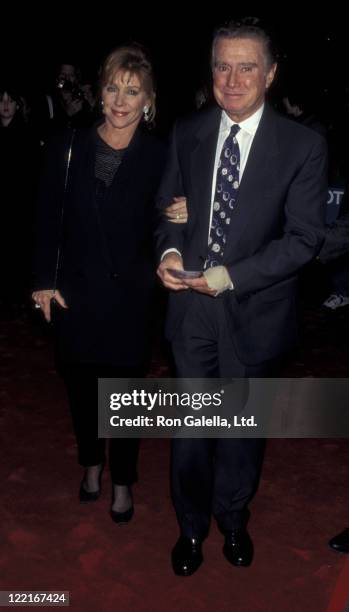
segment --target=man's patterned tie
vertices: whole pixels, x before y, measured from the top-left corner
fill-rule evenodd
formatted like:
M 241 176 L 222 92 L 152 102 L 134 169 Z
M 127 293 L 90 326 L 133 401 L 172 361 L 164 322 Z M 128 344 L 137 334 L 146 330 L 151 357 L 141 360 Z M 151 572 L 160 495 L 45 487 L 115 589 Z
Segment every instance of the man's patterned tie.
M 236 133 L 240 130 L 240 126 L 236 124 L 232 126 L 230 133 L 224 143 L 218 165 L 212 216 L 208 247 L 208 254 L 205 267 L 213 267 L 218 265 L 222 265 L 222 260 L 232 212 L 236 202 L 239 186 L 240 154 L 239 144 L 236 138 Z

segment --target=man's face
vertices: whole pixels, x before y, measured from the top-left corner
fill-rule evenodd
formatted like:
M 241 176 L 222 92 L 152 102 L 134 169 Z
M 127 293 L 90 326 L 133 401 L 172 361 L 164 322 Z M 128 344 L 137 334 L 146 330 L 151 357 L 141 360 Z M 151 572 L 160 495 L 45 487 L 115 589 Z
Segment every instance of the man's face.
M 220 38 L 216 43 L 213 60 L 213 90 L 216 101 L 226 112 L 233 121 L 240 122 L 252 115 L 263 103 L 266 91 L 273 80 L 276 68 L 276 63 L 267 71 L 263 45 L 259 40 L 245 38 L 237 39 Z
M 62 64 L 60 67 L 59 73 L 58 80 L 62 80 L 69 81 L 74 84 L 77 80 L 75 67 L 73 65 L 67 64 Z

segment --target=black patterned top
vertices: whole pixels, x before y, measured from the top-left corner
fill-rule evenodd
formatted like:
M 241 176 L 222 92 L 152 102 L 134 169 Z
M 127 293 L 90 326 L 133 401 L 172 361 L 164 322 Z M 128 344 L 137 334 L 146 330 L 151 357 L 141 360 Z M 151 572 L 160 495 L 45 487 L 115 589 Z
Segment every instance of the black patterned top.
M 110 146 L 98 135 L 97 142 L 95 162 L 95 176 L 104 183 L 106 187 L 110 187 L 110 186 L 119 167 L 126 149 L 120 149 L 118 150 L 114 149 Z

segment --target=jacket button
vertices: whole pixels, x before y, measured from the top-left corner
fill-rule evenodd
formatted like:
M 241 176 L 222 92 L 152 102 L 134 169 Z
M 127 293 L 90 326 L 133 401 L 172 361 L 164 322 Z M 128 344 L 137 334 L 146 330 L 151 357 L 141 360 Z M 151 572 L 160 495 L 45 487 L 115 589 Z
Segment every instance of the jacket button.
M 118 276 L 116 272 L 111 272 L 110 275 L 110 279 L 112 280 L 116 280 Z

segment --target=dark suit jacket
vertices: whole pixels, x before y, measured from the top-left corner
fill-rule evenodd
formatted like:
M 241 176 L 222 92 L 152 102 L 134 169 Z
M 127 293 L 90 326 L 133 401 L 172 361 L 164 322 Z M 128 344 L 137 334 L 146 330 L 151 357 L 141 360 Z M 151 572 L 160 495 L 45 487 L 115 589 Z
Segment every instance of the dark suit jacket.
M 70 134 L 64 134 L 51 147 L 39 194 L 34 263 L 34 289 L 51 289 L 54 285 L 58 245 L 62 244 L 57 285 L 69 306 L 68 310 L 55 309 L 54 326 L 57 337 L 57 345 L 60 358 L 69 362 L 91 362 L 120 365 L 138 365 L 143 361 L 146 350 L 147 328 L 154 282 L 154 259 L 152 253 L 154 202 L 163 169 L 165 154 L 164 146 L 153 136 L 138 128 L 125 154 L 106 197 L 101 204 L 97 205 L 95 172 L 96 128 L 78 131 L 74 139 L 61 238 L 60 223 L 65 167 Z
M 327 191 L 327 160 L 326 143 L 320 135 L 277 114 L 266 105 L 251 148 L 240 186 L 236 206 L 233 212 L 222 264 L 227 267 L 234 285 L 234 291 L 225 291 L 221 298 L 207 298 L 224 300 L 232 335 L 238 355 L 243 363 L 256 364 L 275 357 L 293 346 L 297 336 L 296 313 L 296 283 L 298 270 L 316 255 L 322 245 Z M 175 247 L 182 253 L 185 269 L 202 269 L 207 254 L 212 180 L 221 112 L 216 106 L 180 122 L 174 128 L 168 162 L 159 192 L 158 203 L 160 208 L 165 205 L 175 196 L 184 195 L 187 199 L 189 217 L 187 225 L 170 224 L 163 219 L 157 231 L 159 255 L 169 248 Z M 167 322 L 167 337 L 173 338 L 192 296 L 190 290 L 171 294 Z

